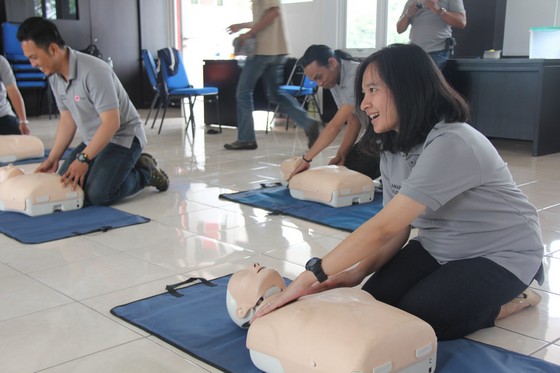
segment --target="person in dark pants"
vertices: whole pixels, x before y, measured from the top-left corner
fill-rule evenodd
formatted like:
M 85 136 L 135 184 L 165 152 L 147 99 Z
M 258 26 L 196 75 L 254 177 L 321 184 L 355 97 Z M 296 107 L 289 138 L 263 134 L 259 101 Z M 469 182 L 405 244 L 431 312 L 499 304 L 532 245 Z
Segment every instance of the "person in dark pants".
M 303 127 L 308 139 L 308 147 L 312 146 L 319 134 L 320 123 L 307 115 L 306 111 L 301 108 L 295 98 L 289 95 L 278 91 L 278 87 L 282 83 L 284 67 L 288 54 L 288 50 L 282 18 L 280 0 L 252 0 L 253 22 L 234 24 L 228 27 L 229 33 L 235 33 L 244 29 L 250 29 L 238 37 L 239 43 L 243 43 L 253 37 L 256 44 L 254 55 L 248 57 L 244 64 L 236 90 L 237 106 L 237 141 L 223 145 L 228 150 L 254 150 L 258 147 L 255 135 L 253 116 L 254 105 L 253 98 L 253 92 L 259 78 L 264 82 L 269 99 L 279 106 L 279 112 L 287 114 L 291 118 L 295 120 L 299 127 Z
M 17 86 L 15 77 L 8 61 L 2 56 L 0 56 L 0 135 L 4 135 L 21 134 L 25 135 L 30 134 L 24 101 Z M 17 114 L 14 114 L 14 109 Z
M 374 53 L 362 62 L 356 73 L 356 104 L 368 117 L 376 139 L 380 142 L 384 208 L 357 229 L 322 259 L 311 258 L 304 271 L 274 301 L 258 310 L 257 318 L 302 296 L 331 288 L 358 285 L 369 276 L 362 288 L 376 299 L 415 315 L 431 325 L 439 340 L 455 339 L 493 325 L 496 320 L 539 302 L 540 296 L 528 288 L 533 280 L 543 281 L 542 261 L 544 249 L 537 210 L 516 185 L 506 165 L 488 138 L 466 123 L 468 107 L 465 101 L 451 88 L 426 52 L 416 45 L 395 44 Z M 409 240 L 412 226 L 418 229 L 418 235 Z
M 380 177 L 379 166 L 379 153 L 375 143 L 371 143 L 365 146 L 358 145 L 361 139 L 365 140 L 369 138 L 361 136 L 368 128 L 367 119 L 360 120 L 359 114 L 354 108 L 355 98 L 354 89 L 355 75 L 359 62 L 346 52 L 339 50 L 334 51 L 326 45 L 310 45 L 299 61 L 309 79 L 314 81 L 322 88 L 329 89 L 337 106 L 337 111 L 333 118 L 329 121 L 315 143 L 302 157 L 290 177 L 309 168 L 312 160 L 335 140 L 339 133 L 344 129 L 344 136 L 334 157 L 328 163 L 332 165 L 343 165 L 350 169 L 366 175 L 373 179 Z

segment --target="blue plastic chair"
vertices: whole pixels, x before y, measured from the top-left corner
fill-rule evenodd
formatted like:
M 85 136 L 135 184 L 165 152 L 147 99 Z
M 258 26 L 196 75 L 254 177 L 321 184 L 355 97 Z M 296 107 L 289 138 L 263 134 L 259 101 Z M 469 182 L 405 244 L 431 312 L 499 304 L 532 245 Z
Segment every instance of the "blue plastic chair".
M 160 91 L 160 87 L 158 83 L 157 72 L 156 64 L 152 55 L 150 51 L 143 49 L 141 53 L 142 57 L 149 80 L 151 87 L 154 92 L 154 97 L 151 103 L 149 111 L 145 121 L 144 125 L 146 125 L 153 110 L 158 100 L 161 96 Z M 152 128 L 153 128 L 161 107 L 161 104 L 160 104 L 153 120 Z
M 317 97 L 318 86 L 316 82 L 309 79 L 304 73 L 299 85 L 290 84 L 297 69 L 302 67 L 297 60 L 288 79 L 288 84 L 282 85 L 277 88 L 279 92 L 290 95 L 298 99 L 302 98 L 301 101 L 301 107 L 305 107 L 309 102 L 313 102 L 321 120 L 323 123 L 322 115 Z M 272 118 L 273 121 L 278 111 L 278 106 L 277 105 Z M 267 118 L 266 134 L 268 133 L 270 122 Z M 288 128 L 289 118 L 286 119 L 286 131 Z
M 160 49 L 158 53 L 163 86 L 160 90 L 160 95 L 164 110 L 158 132 L 160 134 L 165 116 L 166 110 L 170 100 L 176 98 L 180 99 L 184 109 L 184 99 L 188 99 L 189 111 L 190 114 L 188 120 L 185 115 L 186 129 L 191 124 L 192 133 L 194 138 L 195 126 L 195 121 L 193 109 L 197 98 L 201 96 L 214 96 L 215 100 L 217 117 L 220 133 L 221 131 L 221 126 L 219 112 L 219 89 L 216 87 L 203 87 L 195 88 L 189 82 L 187 74 L 183 64 L 183 60 L 180 52 L 176 51 L 177 59 L 177 70 L 175 74 L 172 74 L 167 65 L 163 63 L 161 56 L 165 49 Z
M 2 25 L 2 30 L 4 50 L 4 55 L 10 64 L 14 73 L 17 87 L 23 89 L 40 89 L 41 91 L 39 106 L 40 108 L 42 105 L 44 94 L 47 93 L 49 112 L 49 120 L 51 115 L 52 104 L 47 77 L 38 69 L 32 66 L 27 58 L 24 54 L 20 44 L 16 37 L 19 26 L 17 23 L 5 22 Z

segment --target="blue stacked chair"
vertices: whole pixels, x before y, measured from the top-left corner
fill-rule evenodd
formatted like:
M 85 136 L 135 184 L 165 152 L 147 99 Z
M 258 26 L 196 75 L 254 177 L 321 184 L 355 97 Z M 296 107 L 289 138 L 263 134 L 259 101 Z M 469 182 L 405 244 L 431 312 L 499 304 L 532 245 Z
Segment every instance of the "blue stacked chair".
M 39 107 L 42 108 L 43 96 L 47 93 L 49 112 L 49 120 L 52 106 L 47 77 L 38 69 L 32 66 L 28 59 L 24 54 L 20 44 L 16 37 L 19 26 L 17 23 L 5 22 L 2 25 L 2 33 L 4 49 L 4 55 L 10 64 L 15 76 L 17 85 L 20 90 L 25 89 L 37 89 L 41 90 Z

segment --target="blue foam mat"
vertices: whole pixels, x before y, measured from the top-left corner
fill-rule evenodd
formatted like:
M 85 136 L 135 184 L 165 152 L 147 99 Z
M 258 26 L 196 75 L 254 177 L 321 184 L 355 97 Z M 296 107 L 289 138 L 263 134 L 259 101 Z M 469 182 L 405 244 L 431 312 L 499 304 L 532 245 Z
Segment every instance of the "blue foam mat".
M 381 210 L 382 206 L 382 195 L 376 193 L 372 202 L 344 207 L 334 208 L 324 204 L 296 199 L 291 196 L 289 190 L 284 186 L 271 186 L 242 192 L 223 194 L 219 198 L 264 209 L 273 213 L 291 216 L 316 223 L 350 232 L 354 230 Z
M 81 209 L 33 217 L 28 216 L 24 214 L 15 212 L 0 212 L 0 232 L 24 244 L 34 244 L 57 240 L 59 239 L 118 228 L 126 226 L 149 222 L 150 219 L 137 215 L 135 215 L 107 206 L 89 206 Z
M 226 290 L 230 275 L 210 281 L 217 286 L 211 287 L 201 283 L 177 290 L 174 294 L 168 292 L 116 307 L 111 310 L 112 314 L 140 328 L 187 353 L 225 372 L 240 373 L 257 373 L 261 372 L 252 363 L 249 352 L 245 346 L 246 332 L 231 321 L 226 308 Z M 560 366 L 538 359 L 466 339 L 460 339 L 453 341 L 438 342 L 438 347 L 436 373 L 457 373 L 490 372 L 494 373 L 531 372 L 556 373 L 560 372 Z

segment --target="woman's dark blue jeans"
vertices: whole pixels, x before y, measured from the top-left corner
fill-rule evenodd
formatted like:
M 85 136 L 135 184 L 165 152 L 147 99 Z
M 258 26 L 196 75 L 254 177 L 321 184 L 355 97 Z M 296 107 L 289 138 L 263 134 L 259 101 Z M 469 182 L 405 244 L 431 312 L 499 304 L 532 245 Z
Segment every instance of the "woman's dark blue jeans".
M 364 284 L 363 289 L 379 300 L 417 316 L 432 326 L 439 340 L 447 340 L 459 338 L 483 328 L 492 327 L 502 305 L 508 302 L 523 292 L 528 287 L 512 273 L 489 259 L 483 258 L 476 258 L 454 261 L 441 265 L 416 240 L 412 240 L 380 270 L 373 274 L 369 280 Z
M 135 138 L 130 149 L 116 144 L 110 143 L 92 160 L 86 177 L 84 190 L 85 194 L 85 203 L 96 205 L 110 205 L 128 196 L 135 194 L 144 188 L 149 182 L 151 174 L 149 170 L 135 167 L 136 163 L 141 155 L 142 149 L 137 138 Z M 82 142 L 72 152 L 68 159 L 66 159 L 58 171 L 60 175 L 64 174 L 77 155 L 87 146 Z

